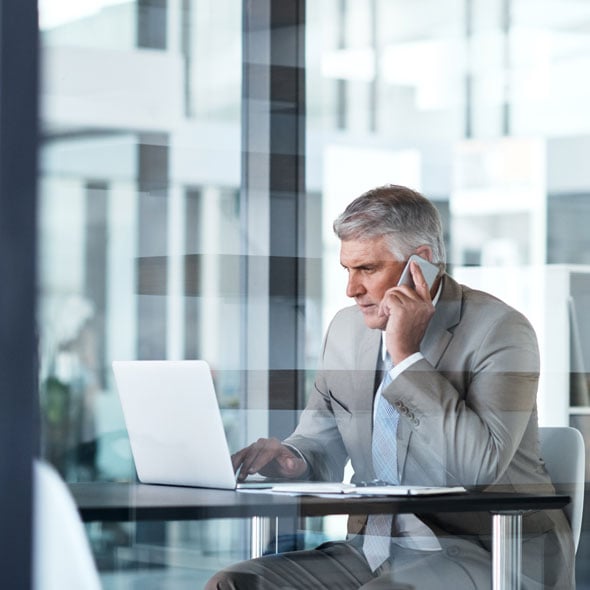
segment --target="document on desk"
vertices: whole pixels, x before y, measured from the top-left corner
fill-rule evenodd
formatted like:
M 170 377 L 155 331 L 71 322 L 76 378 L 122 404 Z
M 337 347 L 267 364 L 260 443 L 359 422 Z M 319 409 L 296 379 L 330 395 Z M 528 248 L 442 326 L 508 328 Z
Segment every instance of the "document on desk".
M 456 486 L 443 487 L 435 486 L 413 486 L 391 485 L 368 485 L 358 486 L 354 484 L 331 482 L 300 482 L 298 483 L 282 483 L 273 485 L 270 489 L 265 490 L 266 492 L 299 495 L 339 495 L 344 494 L 352 496 L 366 496 L 370 495 L 381 496 L 416 496 L 444 494 L 463 493 L 467 491 L 463 486 Z

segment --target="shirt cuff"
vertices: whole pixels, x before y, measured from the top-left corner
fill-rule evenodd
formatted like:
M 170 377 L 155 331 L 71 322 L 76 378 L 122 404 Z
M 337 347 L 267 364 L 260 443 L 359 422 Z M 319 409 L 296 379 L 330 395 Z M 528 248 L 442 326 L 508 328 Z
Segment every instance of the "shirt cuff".
M 390 377 L 392 381 L 404 371 L 414 364 L 425 357 L 420 352 L 416 352 L 394 366 L 389 372 Z

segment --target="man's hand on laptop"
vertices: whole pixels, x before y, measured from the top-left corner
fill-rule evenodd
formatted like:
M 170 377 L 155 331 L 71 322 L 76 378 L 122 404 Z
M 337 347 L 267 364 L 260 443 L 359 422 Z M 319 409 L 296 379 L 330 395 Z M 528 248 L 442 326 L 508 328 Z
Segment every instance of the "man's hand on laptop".
M 243 481 L 251 474 L 258 473 L 267 477 L 298 478 L 304 475 L 307 470 L 307 465 L 304 459 L 300 458 L 291 450 L 275 438 L 260 438 L 254 443 L 232 455 L 232 460 L 234 471 L 239 471 L 238 480 Z

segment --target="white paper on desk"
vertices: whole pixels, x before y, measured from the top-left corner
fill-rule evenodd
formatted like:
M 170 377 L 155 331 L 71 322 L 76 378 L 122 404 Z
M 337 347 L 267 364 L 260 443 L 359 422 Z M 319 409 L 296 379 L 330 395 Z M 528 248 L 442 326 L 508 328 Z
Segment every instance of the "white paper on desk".
M 372 495 L 387 496 L 428 495 L 460 493 L 466 492 L 465 488 L 461 486 L 440 487 L 436 486 L 403 486 L 399 485 L 357 486 L 353 484 L 328 482 L 306 482 L 302 483 L 287 483 L 275 484 L 269 491 L 276 493 L 324 495 L 325 494 L 345 494 L 359 496 Z
M 292 483 L 282 483 L 276 484 L 271 487 L 270 491 L 276 493 L 303 494 L 332 494 L 355 493 L 358 488 L 353 484 L 333 482 L 297 482 Z

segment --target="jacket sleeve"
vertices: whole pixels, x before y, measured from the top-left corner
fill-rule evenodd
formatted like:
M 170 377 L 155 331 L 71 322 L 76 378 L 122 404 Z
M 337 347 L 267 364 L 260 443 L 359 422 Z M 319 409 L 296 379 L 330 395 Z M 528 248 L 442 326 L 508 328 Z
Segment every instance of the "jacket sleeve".
M 295 447 L 304 457 L 308 463 L 311 479 L 325 481 L 342 481 L 345 466 L 348 456 L 338 428 L 338 424 L 333 409 L 325 377 L 324 361 L 328 344 L 330 340 L 331 330 L 329 327 L 325 337 L 319 366 L 316 375 L 314 386 L 296 429 L 284 442 Z

